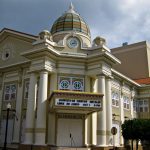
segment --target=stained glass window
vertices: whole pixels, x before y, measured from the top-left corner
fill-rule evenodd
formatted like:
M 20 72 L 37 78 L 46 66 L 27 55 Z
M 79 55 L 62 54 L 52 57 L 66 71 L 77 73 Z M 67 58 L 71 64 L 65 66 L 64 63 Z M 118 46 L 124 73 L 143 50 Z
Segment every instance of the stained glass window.
M 16 98 L 16 84 L 8 84 L 10 85 L 5 85 L 4 94 L 4 100 L 15 100 Z
M 84 89 L 84 79 L 83 78 L 69 77 L 59 77 L 59 89 L 64 90 L 80 91 L 83 91 Z

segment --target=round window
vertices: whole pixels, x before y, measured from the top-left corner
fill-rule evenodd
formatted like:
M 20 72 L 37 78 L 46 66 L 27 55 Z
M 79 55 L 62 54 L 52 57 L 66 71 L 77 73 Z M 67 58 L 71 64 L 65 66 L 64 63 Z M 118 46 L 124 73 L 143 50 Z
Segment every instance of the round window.
M 73 85 L 76 90 L 80 90 L 82 86 L 82 83 L 79 81 L 75 81 L 73 84 Z
M 60 83 L 60 84 L 63 89 L 67 89 L 69 86 L 69 81 L 66 80 L 62 80 Z
M 2 58 L 3 60 L 7 60 L 10 56 L 10 50 L 8 49 L 6 50 L 4 50 L 2 54 Z

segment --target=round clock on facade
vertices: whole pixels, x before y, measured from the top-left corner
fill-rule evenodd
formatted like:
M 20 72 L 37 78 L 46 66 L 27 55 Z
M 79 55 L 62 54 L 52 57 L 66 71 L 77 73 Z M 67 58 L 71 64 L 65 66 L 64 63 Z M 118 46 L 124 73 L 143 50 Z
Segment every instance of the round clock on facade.
M 78 39 L 74 37 L 70 38 L 69 38 L 67 42 L 68 46 L 71 48 L 77 48 L 79 44 L 79 43 Z

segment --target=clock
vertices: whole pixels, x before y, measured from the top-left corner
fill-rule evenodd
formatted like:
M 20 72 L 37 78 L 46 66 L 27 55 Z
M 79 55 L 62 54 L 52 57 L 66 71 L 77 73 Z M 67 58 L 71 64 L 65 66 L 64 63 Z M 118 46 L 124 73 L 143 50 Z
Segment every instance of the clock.
M 73 37 L 72 37 L 68 39 L 67 43 L 70 48 L 77 48 L 79 44 L 79 42 L 77 38 Z

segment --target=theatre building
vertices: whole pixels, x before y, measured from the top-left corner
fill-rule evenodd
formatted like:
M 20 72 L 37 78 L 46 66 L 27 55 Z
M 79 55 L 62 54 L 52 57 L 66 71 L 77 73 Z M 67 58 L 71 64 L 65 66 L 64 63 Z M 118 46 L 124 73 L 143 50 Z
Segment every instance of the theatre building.
M 91 42 L 90 30 L 87 24 L 82 18 L 74 9 L 72 3 L 68 10 L 54 22 L 50 31 L 45 30 L 40 32 L 37 36 L 5 28 L 1 30 L 0 35 L 0 146 L 3 147 L 6 130 L 6 119 L 7 107 L 11 105 L 8 118 L 8 127 L 7 146 L 18 145 L 21 150 L 42 149 L 40 150 L 59 149 L 65 149 L 72 147 L 90 149 L 96 148 L 101 149 L 111 148 L 114 144 L 118 147 L 123 147 L 123 139 L 121 133 L 121 125 L 125 119 L 131 119 L 139 117 L 145 118 L 149 118 L 150 84 L 150 61 L 150 52 L 146 42 L 130 45 L 122 46 L 122 47 L 110 50 L 107 46 L 105 38 L 97 37 Z M 139 63 L 137 59 L 140 55 L 144 61 L 141 66 L 143 71 L 140 75 L 141 68 L 137 68 L 136 63 L 131 61 L 134 59 Z M 123 71 L 127 71 L 127 67 L 131 68 L 130 64 L 121 63 L 126 57 L 127 63 L 134 64 L 130 73 Z M 116 127 L 118 133 L 113 137 L 111 131 L 112 127 Z M 132 55 L 136 54 L 136 58 L 132 57 L 130 61 L 126 54 L 130 55 L 130 50 Z

